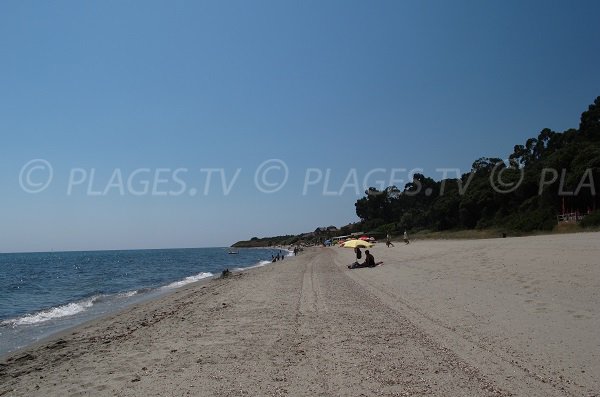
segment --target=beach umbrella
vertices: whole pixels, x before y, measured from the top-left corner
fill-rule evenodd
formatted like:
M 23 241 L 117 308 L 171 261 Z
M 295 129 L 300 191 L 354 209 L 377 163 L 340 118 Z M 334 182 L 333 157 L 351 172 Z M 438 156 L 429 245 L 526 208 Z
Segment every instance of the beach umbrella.
M 343 246 L 343 247 L 348 248 L 354 248 L 358 247 L 363 248 L 370 248 L 374 245 L 366 241 L 358 239 L 359 240 L 351 240 L 346 242 Z
M 367 236 L 363 236 L 359 238 L 360 240 L 369 241 L 369 237 Z

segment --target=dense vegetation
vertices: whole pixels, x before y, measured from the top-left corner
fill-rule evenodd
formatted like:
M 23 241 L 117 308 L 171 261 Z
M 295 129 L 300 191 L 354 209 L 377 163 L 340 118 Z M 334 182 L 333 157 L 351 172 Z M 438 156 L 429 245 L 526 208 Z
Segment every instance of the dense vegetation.
M 300 242 L 300 237 L 292 235 L 286 235 L 282 236 L 266 237 L 262 238 L 254 237 L 249 240 L 236 242 L 232 247 L 241 248 L 271 247 L 272 246 L 282 246 L 286 247 L 294 245 Z
M 356 202 L 356 212 L 366 230 L 380 229 L 394 231 L 427 229 L 431 230 L 499 228 L 524 231 L 553 229 L 557 222 L 557 214 L 568 212 L 587 214 L 597 210 L 599 202 L 595 182 L 600 182 L 600 96 L 581 116 L 579 129 L 570 129 L 561 133 L 544 128 L 536 138 L 530 138 L 522 145 L 516 145 L 507 163 L 498 158 L 482 157 L 474 162 L 471 171 L 460 178 L 436 181 L 421 174 L 415 174 L 414 179 L 401 190 L 394 185 L 382 191 L 372 188 L 365 192 L 366 196 Z M 599 216 L 597 212 L 587 216 L 584 225 L 597 225 Z

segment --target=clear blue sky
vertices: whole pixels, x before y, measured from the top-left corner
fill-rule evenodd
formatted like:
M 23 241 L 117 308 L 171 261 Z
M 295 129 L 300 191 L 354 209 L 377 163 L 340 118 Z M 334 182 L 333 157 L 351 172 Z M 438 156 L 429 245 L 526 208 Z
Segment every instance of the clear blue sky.
M 578 125 L 579 115 L 600 94 L 599 1 L 398 1 L 382 2 L 316 1 L 228 2 L 80 1 L 35 2 L 7 1 L 0 3 L 0 129 L 2 137 L 0 179 L 0 252 L 23 251 L 222 246 L 250 237 L 297 233 L 332 224 L 338 226 L 357 220 L 353 204 L 359 197 L 351 187 L 340 194 L 322 194 L 339 190 L 354 167 L 360 183 L 369 170 L 382 167 L 387 180 L 393 168 L 423 168 L 426 174 L 440 180 L 436 168 L 457 168 L 466 173 L 475 159 L 482 156 L 507 158 L 513 148 L 546 127 L 559 131 Z M 123 196 L 115 186 L 104 195 L 86 194 L 91 169 L 96 169 L 91 191 L 103 191 L 117 168 L 125 180 L 138 168 L 170 170 L 157 190 L 179 190 L 171 171 L 184 167 L 185 194 L 171 195 L 133 194 L 127 185 Z M 281 190 L 271 194 L 261 193 L 253 183 L 256 168 L 268 159 L 280 159 L 288 166 L 289 178 Z M 23 166 L 32 159 L 44 159 L 52 165 L 53 178 L 48 188 L 37 194 L 24 192 L 18 178 Z M 224 193 L 216 173 L 205 196 L 206 173 L 201 168 L 222 168 L 229 183 L 239 168 L 240 172 L 228 195 Z M 314 183 L 302 194 L 308 168 L 331 169 L 330 184 Z M 87 178 L 67 192 L 72 168 L 86 170 Z M 44 173 L 38 169 L 28 174 L 34 183 L 43 183 Z M 284 174 L 272 169 L 265 178 L 271 184 Z M 143 173 L 136 181 L 155 178 Z

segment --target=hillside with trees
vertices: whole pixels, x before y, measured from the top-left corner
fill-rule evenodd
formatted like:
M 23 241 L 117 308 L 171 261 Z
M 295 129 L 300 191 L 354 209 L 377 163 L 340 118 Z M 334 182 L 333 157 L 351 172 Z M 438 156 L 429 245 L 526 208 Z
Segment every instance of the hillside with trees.
M 551 230 L 557 223 L 557 215 L 567 213 L 586 214 L 584 225 L 597 225 L 599 202 L 595 182 L 600 182 L 600 96 L 581 116 L 579 128 L 560 132 L 544 129 L 536 137 L 516 146 L 506 162 L 498 158 L 482 157 L 473 162 L 471 171 L 458 178 L 436 181 L 422 174 L 415 174 L 412 181 L 401 188 L 391 186 L 381 191 L 371 187 L 365 192 L 365 196 L 356 202 L 356 214 L 361 220 L 364 229 L 398 231 L 406 229 L 440 231 L 454 229 L 474 229 L 497 228 L 527 232 L 537 230 Z

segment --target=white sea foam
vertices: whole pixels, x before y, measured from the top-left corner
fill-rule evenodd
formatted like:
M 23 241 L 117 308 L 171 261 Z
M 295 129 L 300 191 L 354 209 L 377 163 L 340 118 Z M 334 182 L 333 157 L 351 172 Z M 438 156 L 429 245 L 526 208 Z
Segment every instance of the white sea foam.
M 131 297 L 138 294 L 138 291 L 136 290 L 132 291 L 131 291 L 118 294 L 119 297 L 126 298 Z
M 237 272 L 244 271 L 250 269 L 261 267 L 273 263 L 270 261 L 260 261 L 259 263 L 254 265 L 242 268 L 238 267 L 233 269 L 233 271 Z
M 63 305 L 39 312 L 30 314 L 14 319 L 5 320 L 1 323 L 4 325 L 12 325 L 16 326 L 37 324 L 63 317 L 71 316 L 84 311 L 92 306 L 99 296 L 96 296 L 91 298 L 84 300 Z
M 200 280 L 203 279 L 213 276 L 213 274 L 209 272 L 203 272 L 196 275 L 187 277 L 185 279 L 178 281 L 172 283 L 161 288 L 166 289 L 171 289 L 180 287 Z

